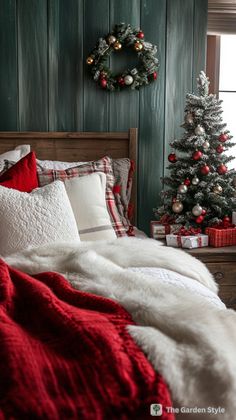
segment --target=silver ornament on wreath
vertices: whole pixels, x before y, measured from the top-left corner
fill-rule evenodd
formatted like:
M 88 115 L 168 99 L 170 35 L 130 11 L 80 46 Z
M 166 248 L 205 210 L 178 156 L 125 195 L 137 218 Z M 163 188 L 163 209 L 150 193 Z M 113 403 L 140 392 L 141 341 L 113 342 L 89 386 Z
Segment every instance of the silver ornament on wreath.
M 124 81 L 127 86 L 132 84 L 133 82 L 133 77 L 131 75 L 127 75 L 124 77 Z
M 197 204 L 192 208 L 192 212 L 194 216 L 200 216 L 202 214 L 203 208 L 198 204 Z
M 204 126 L 203 128 L 202 126 L 198 124 L 194 131 L 195 134 L 199 136 L 204 134 L 205 132 Z
M 113 35 L 109 35 L 108 38 L 108 43 L 110 44 L 114 44 L 116 41 L 116 37 Z
M 195 186 L 198 185 L 200 181 L 199 178 L 198 178 L 195 176 L 194 176 L 191 182 L 193 183 L 191 184 Z
M 177 201 L 173 203 L 172 208 L 173 212 L 179 214 L 177 213 L 181 213 L 183 209 L 183 205 L 181 201 L 177 200 L 175 200 Z
M 181 184 L 178 188 L 178 193 L 183 194 L 187 193 L 188 189 L 187 185 L 183 184 Z
M 216 194 L 221 194 L 223 190 L 223 188 L 218 184 L 216 184 L 213 189 L 213 192 Z
M 205 152 L 206 151 L 209 149 L 210 145 L 211 144 L 207 141 L 205 141 L 202 146 Z

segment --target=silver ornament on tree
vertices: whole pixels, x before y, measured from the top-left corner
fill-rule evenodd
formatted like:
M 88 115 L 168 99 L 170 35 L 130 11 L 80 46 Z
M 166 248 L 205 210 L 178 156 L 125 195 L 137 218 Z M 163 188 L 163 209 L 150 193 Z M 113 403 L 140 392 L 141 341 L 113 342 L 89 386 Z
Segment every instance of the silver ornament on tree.
M 197 204 L 192 208 L 192 212 L 194 216 L 200 216 L 202 214 L 203 208 L 198 204 Z
M 172 208 L 173 212 L 179 214 L 177 213 L 181 213 L 183 209 L 183 205 L 181 201 L 177 200 L 173 203 Z
M 196 176 L 194 176 L 191 182 L 193 183 L 191 184 L 195 186 L 198 185 L 199 181 L 199 177 L 198 179 Z
M 202 126 L 198 124 L 194 131 L 196 135 L 200 135 L 199 136 L 204 134 L 205 132 L 204 126 L 203 128 Z
M 131 85 L 133 82 L 133 77 L 131 75 L 127 75 L 124 77 L 124 81 L 126 85 Z
M 187 185 L 183 184 L 181 184 L 178 188 L 178 193 L 184 194 L 187 193 L 188 189 Z
M 185 122 L 189 124 L 193 124 L 194 120 L 193 115 L 192 113 L 187 113 L 185 116 Z
M 205 141 L 202 146 L 205 152 L 206 151 L 209 149 L 210 145 L 211 144 L 207 141 Z
M 221 194 L 223 190 L 223 188 L 218 184 L 216 184 L 213 189 L 213 192 L 216 194 Z

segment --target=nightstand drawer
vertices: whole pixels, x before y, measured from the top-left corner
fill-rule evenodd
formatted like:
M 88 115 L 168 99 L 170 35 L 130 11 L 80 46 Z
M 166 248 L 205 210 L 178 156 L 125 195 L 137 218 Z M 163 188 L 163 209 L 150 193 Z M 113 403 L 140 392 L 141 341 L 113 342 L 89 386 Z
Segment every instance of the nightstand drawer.
M 236 286 L 236 264 L 235 262 L 227 263 L 217 263 L 213 262 L 215 263 L 206 263 L 207 266 L 210 271 L 214 276 L 215 279 L 219 285 L 232 285 Z

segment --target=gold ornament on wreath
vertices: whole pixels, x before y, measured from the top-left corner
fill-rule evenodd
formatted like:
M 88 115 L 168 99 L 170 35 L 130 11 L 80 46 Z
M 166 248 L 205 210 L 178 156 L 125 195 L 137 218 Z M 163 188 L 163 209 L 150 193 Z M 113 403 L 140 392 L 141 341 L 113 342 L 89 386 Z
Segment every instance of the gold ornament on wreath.
M 149 42 L 145 41 L 143 32 L 140 28 L 135 28 L 128 24 L 120 23 L 122 24 L 115 25 L 112 31 L 99 39 L 95 47 L 86 59 L 87 64 L 93 79 L 99 86 L 105 90 L 112 91 L 126 90 L 129 89 L 133 90 L 138 89 L 142 86 L 148 85 L 157 79 L 157 73 L 159 66 L 159 61 L 156 55 L 157 51 L 157 47 Z M 118 74 L 114 74 L 107 64 L 108 60 L 112 53 L 120 54 L 123 49 L 127 49 L 136 52 L 139 61 L 136 67 L 131 69 L 128 69 Z

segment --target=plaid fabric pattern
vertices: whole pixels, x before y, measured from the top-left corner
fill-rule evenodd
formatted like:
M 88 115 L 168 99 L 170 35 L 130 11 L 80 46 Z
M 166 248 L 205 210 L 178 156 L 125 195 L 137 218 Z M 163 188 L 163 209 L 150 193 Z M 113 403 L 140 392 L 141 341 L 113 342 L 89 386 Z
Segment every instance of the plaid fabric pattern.
M 209 237 L 209 245 L 215 247 L 220 247 L 231 246 L 236 245 L 236 228 L 219 229 L 215 228 L 208 228 L 204 231 Z
M 89 175 L 95 172 L 102 172 L 106 174 L 106 199 L 107 207 L 110 217 L 113 229 L 118 237 L 126 236 L 126 230 L 122 222 L 116 206 L 115 198 L 113 192 L 115 182 L 112 165 L 112 159 L 107 156 L 97 161 L 94 161 L 75 167 L 63 170 L 44 170 L 38 173 L 39 183 L 40 187 L 46 185 L 56 180 L 62 180 Z

